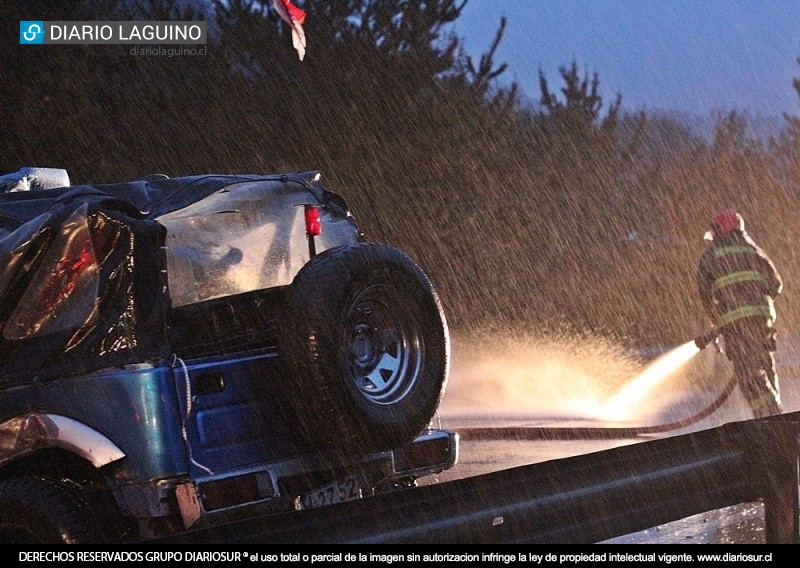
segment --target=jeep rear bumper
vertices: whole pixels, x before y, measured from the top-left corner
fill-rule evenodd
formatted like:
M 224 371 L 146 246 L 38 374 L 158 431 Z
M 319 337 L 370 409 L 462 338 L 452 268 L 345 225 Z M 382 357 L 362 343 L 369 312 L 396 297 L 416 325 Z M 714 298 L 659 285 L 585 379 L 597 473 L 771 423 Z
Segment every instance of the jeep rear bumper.
M 423 432 L 412 441 L 396 450 L 367 455 L 358 461 L 347 463 L 338 462 L 323 454 L 310 454 L 266 465 L 188 480 L 162 481 L 149 486 L 151 492 L 157 492 L 158 497 L 143 498 L 142 486 L 125 486 L 122 491 L 128 510 L 146 526 L 152 527 L 151 519 L 160 515 L 174 516 L 180 514 L 181 523 L 185 529 L 197 526 L 211 526 L 288 510 L 327 505 L 375 494 L 383 488 L 407 486 L 409 480 L 441 472 L 452 467 L 458 459 L 459 434 L 446 430 L 431 429 Z M 174 526 L 178 523 L 166 523 L 165 526 Z

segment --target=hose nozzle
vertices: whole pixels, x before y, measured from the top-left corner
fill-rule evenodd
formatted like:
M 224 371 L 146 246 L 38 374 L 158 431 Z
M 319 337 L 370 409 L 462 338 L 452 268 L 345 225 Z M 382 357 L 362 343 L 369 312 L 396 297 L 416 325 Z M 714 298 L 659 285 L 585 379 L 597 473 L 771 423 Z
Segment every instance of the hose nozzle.
M 710 330 L 694 339 L 694 342 L 698 349 L 702 350 L 710 344 L 717 341 L 720 334 L 719 330 L 715 327 L 712 327 Z

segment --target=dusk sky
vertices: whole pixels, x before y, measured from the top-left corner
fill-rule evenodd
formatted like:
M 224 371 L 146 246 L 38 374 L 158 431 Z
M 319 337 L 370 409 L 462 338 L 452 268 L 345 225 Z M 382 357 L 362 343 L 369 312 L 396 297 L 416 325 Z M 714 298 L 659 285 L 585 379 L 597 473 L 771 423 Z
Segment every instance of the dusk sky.
M 605 108 L 618 92 L 622 95 L 623 111 L 672 109 L 705 115 L 716 110 L 743 110 L 755 115 L 780 116 L 783 111 L 800 116 L 800 100 L 792 85 L 792 79 L 800 76 L 800 0 L 469 0 L 460 17 L 455 23 L 454 33 L 463 38 L 467 51 L 476 58 L 489 49 L 502 15 L 509 20 L 494 62 L 508 62 L 508 69 L 502 77 L 506 82 L 517 81 L 525 94 L 536 101 L 539 97 L 538 70 L 543 70 L 553 92 L 562 87 L 558 68 L 577 60 L 580 72 L 598 73 Z

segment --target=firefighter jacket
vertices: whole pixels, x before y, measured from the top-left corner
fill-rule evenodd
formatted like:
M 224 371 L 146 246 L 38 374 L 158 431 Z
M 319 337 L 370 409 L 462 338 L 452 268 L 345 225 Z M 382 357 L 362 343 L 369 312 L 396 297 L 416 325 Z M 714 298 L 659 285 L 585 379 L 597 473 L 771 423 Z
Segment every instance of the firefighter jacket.
M 734 231 L 724 236 L 715 236 L 709 247 L 705 250 L 700 259 L 697 277 L 697 282 L 700 298 L 707 312 L 717 327 L 722 328 L 729 324 L 745 318 L 761 318 L 771 326 L 775 319 L 773 299 L 781 293 L 783 285 L 782 280 L 772 261 L 744 231 Z

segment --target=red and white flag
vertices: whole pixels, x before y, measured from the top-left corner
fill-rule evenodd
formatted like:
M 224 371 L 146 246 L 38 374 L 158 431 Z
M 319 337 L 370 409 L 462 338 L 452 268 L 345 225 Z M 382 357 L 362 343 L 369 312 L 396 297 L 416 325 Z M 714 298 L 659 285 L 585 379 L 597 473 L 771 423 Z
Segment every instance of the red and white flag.
M 302 25 L 305 21 L 306 13 L 301 9 L 290 2 L 290 0 L 272 0 L 273 7 L 279 15 L 291 28 L 293 45 L 299 55 L 299 59 L 302 61 L 304 57 L 306 44 L 306 40 Z

